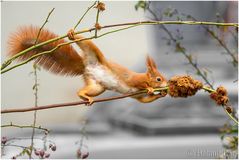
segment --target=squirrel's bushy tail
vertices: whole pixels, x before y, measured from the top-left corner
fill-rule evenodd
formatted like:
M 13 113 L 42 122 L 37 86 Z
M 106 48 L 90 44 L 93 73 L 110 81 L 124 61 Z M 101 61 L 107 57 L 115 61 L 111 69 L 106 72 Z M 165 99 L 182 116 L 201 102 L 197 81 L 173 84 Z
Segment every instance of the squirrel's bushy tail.
M 76 75 L 80 75 L 82 74 L 84 70 L 84 66 L 83 61 L 81 57 L 74 49 L 71 45 L 66 45 L 60 47 L 54 51 L 54 52 L 43 55 L 39 57 L 35 58 L 36 63 L 40 65 L 47 70 L 48 70 L 56 74 L 66 75 L 70 75 L 72 76 Z M 8 43 L 9 55 L 12 56 L 34 45 L 35 45 L 36 40 L 40 27 L 27 26 L 26 27 L 22 27 L 15 33 L 11 35 L 9 40 Z M 35 54 L 53 49 L 54 48 L 58 45 L 67 42 L 62 39 L 45 45 L 35 49 L 23 55 L 18 58 L 20 60 L 25 60 L 29 58 Z M 58 37 L 58 36 L 51 32 L 45 29 L 43 29 L 40 33 L 39 37 L 37 41 L 39 43 L 43 42 L 50 39 Z

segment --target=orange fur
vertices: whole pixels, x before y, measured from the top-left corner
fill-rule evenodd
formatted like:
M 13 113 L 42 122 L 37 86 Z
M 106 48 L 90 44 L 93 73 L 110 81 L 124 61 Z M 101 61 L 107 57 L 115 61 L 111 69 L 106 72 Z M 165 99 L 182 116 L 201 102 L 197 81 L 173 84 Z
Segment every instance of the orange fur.
M 83 75 L 86 85 L 76 93 L 80 98 L 89 100 L 89 104 L 93 104 L 93 97 L 102 93 L 106 90 L 113 90 L 120 93 L 127 93 L 137 91 L 143 89 L 148 89 L 148 95 L 142 95 L 132 97 L 143 103 L 151 102 L 163 96 L 164 95 L 154 95 L 154 88 L 167 86 L 167 80 L 161 75 L 157 69 L 156 63 L 148 56 L 146 60 L 147 72 L 145 73 L 137 73 L 111 61 L 108 61 L 98 47 L 90 40 L 86 40 L 75 42 L 81 49 L 83 54 L 83 58 L 69 45 L 61 47 L 52 53 L 38 57 L 35 61 L 46 69 L 52 71 L 53 73 L 65 75 Z M 40 28 L 30 26 L 32 27 L 24 27 L 10 37 L 9 46 L 9 55 L 12 56 L 25 49 L 34 45 Z M 25 60 L 37 53 L 50 50 L 60 44 L 66 42 L 63 40 L 58 40 L 58 41 L 45 45 L 22 56 L 18 59 Z M 38 40 L 39 43 L 57 37 L 55 34 L 43 28 Z M 70 40 L 81 39 L 85 38 L 81 35 L 75 35 L 73 30 L 68 31 L 68 37 Z
M 71 75 L 71 76 L 83 74 L 84 70 L 83 60 L 73 48 L 73 47 L 69 45 L 66 45 L 59 48 L 53 52 L 52 53 L 41 56 L 35 59 L 36 63 L 42 66 L 47 70 L 48 70 L 56 74 L 65 75 Z M 22 27 L 15 33 L 11 35 L 9 41 L 8 40 L 9 55 L 12 56 L 34 45 L 39 31 L 39 27 L 28 26 L 26 27 Z M 56 41 L 49 44 L 45 45 L 19 57 L 19 60 L 25 60 L 29 58 L 33 55 L 41 52 L 50 50 L 62 43 L 67 42 L 65 41 L 61 39 L 61 40 Z M 45 29 L 43 29 L 40 34 L 40 35 L 38 39 L 38 43 L 40 43 L 53 38 L 58 37 L 58 36 L 51 32 Z

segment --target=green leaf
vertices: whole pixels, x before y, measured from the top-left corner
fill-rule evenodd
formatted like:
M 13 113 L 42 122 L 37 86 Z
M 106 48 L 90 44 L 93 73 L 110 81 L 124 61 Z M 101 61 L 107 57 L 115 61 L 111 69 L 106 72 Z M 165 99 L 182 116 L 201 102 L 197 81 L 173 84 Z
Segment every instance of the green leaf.
M 27 148 L 26 151 L 26 152 L 29 157 L 31 153 L 30 152 Z
M 20 153 L 23 155 L 25 155 L 27 148 L 23 149 L 24 150 Z
M 137 12 L 139 8 L 143 9 L 145 11 L 147 7 L 147 2 L 145 1 L 138 1 L 136 5 L 135 4 L 135 9 Z
M 39 86 L 39 84 L 34 84 L 32 88 L 33 90 L 37 89 L 35 88 Z

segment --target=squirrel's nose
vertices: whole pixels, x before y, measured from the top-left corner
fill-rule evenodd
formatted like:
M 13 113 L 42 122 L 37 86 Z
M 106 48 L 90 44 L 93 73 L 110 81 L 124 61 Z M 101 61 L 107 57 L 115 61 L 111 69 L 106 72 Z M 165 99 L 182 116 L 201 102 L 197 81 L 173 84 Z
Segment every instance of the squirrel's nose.
M 167 82 L 163 82 L 160 86 L 162 87 L 166 87 L 167 86 Z

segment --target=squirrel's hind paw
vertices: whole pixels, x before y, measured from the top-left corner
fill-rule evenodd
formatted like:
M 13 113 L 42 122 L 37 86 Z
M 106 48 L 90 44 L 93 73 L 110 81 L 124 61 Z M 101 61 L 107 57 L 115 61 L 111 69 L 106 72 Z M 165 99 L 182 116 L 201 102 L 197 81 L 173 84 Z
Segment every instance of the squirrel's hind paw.
M 74 36 L 74 30 L 72 29 L 70 29 L 67 34 L 68 39 L 70 40 L 74 40 L 75 39 Z

